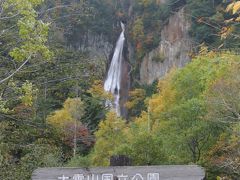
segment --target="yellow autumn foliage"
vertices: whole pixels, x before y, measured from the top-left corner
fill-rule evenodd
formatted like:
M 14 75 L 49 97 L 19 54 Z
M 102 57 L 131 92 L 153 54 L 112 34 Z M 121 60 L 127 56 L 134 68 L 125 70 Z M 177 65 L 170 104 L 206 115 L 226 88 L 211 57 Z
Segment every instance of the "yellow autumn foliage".
M 71 116 L 69 112 L 65 109 L 60 109 L 62 110 L 55 111 L 52 115 L 48 116 L 47 121 L 48 123 L 57 128 L 63 129 L 66 125 L 66 124 L 70 122 L 74 122 L 74 121 Z
M 234 3 L 233 10 L 233 14 L 235 14 L 240 11 L 240 1 L 238 1 Z
M 113 100 L 113 95 L 112 97 L 111 93 L 108 93 L 104 91 L 103 82 L 100 80 L 95 80 L 93 84 L 89 90 L 88 89 L 88 93 L 90 93 L 93 97 L 102 99 L 106 99 Z
M 146 93 L 144 89 L 134 89 L 134 90 L 129 92 L 130 99 L 127 103 L 126 101 L 125 107 L 128 109 L 131 109 L 135 107 L 139 102 L 143 102 L 146 95 Z
M 147 111 L 143 111 L 140 116 L 134 120 L 134 122 L 141 131 L 146 130 L 153 130 L 156 124 L 155 124 L 159 118 L 159 115 L 166 110 L 167 110 L 167 108 L 173 104 L 174 104 L 175 100 L 176 91 L 173 86 L 172 83 L 172 79 L 175 74 L 176 70 L 174 67 L 166 76 L 166 77 L 158 82 L 158 93 L 153 95 L 152 97 L 145 100 L 145 102 L 148 106 Z
M 176 92 L 172 85 L 172 79 L 176 71 L 175 69 L 172 69 L 167 75 L 165 78 L 159 81 L 158 86 L 159 93 L 154 95 L 153 96 L 149 101 L 148 103 L 149 105 L 149 109 L 150 113 L 154 116 L 158 115 L 161 111 L 162 112 L 172 104 L 174 103 L 175 99 Z
M 228 24 L 231 23 L 236 23 L 240 22 L 240 1 L 238 0 L 239 1 L 234 1 L 229 4 L 226 9 L 226 12 L 228 12 L 235 16 L 229 19 L 224 21 L 226 24 L 226 26 L 222 28 L 220 34 L 222 39 L 226 39 L 229 35 L 233 33 L 235 29 L 234 30 L 234 26 Z
M 236 14 L 240 12 L 240 1 L 235 1 L 231 3 L 227 6 L 226 10 L 227 12 L 231 12 L 232 14 Z
M 234 5 L 234 1 L 233 3 L 231 3 L 227 6 L 226 11 L 228 12 L 232 11 Z
M 235 1 L 237 2 L 233 2 L 228 5 L 226 9 L 227 12 L 232 12 L 233 14 L 237 13 L 240 9 L 240 1 Z
M 36 98 L 37 91 L 38 91 L 37 89 L 33 87 L 33 84 L 28 81 L 27 81 L 22 85 L 21 90 L 21 91 L 23 95 L 21 96 L 20 97 L 21 102 L 26 106 L 30 106 L 29 107 L 33 106 L 33 104 Z
M 134 122 L 138 127 L 138 128 L 144 130 L 142 129 L 147 129 L 148 127 L 148 112 L 144 111 L 141 113 L 141 116 L 135 119 Z
M 112 155 L 113 155 L 114 151 L 114 149 L 116 146 L 125 142 L 124 137 L 123 130 L 126 126 L 125 121 L 116 115 L 115 112 L 109 112 L 106 116 L 105 120 L 101 121 L 99 125 L 99 129 L 95 134 L 96 138 L 96 142 L 93 153 L 91 158 L 92 160 L 93 165 L 98 166 L 109 166 L 109 160 Z
M 74 121 L 76 120 L 80 120 L 80 119 L 84 112 L 84 107 L 83 103 L 80 98 L 73 98 L 75 99 L 68 98 L 64 103 L 63 108 L 60 110 L 55 111 L 55 112 L 47 117 L 47 122 L 56 128 L 62 130 L 60 129 L 64 129 L 68 124 L 76 122 Z

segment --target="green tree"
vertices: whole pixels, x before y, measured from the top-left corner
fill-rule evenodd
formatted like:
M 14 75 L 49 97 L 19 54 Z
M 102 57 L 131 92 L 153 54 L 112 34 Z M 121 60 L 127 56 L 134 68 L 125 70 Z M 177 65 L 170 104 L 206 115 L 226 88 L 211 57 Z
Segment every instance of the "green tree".
M 90 139 L 90 135 L 86 125 L 84 125 L 81 121 L 82 116 L 83 118 L 84 112 L 84 105 L 80 98 L 76 98 L 72 99 L 68 98 L 64 103 L 64 105 L 63 109 L 58 110 L 48 116 L 47 120 L 48 124 L 52 125 L 53 127 L 58 133 L 59 138 L 62 139 L 62 143 L 71 148 L 73 152 L 73 156 L 76 156 L 77 153 L 84 153 L 92 144 L 92 140 Z
M 142 131 L 136 130 L 135 126 L 137 125 L 133 124 L 131 129 L 129 131 L 126 136 L 126 142 L 119 145 L 115 150 L 114 154 L 126 155 L 128 157 L 133 161 L 133 165 L 155 165 L 164 164 L 165 161 L 166 163 L 166 156 L 163 150 L 163 144 L 161 138 L 160 138 L 151 132 L 146 131 L 148 130 Z
M 5 16 L 17 17 L 16 21 L 18 28 L 18 34 L 15 34 L 20 42 L 18 45 L 16 44 L 17 47 L 12 48 L 9 53 L 12 58 L 17 61 L 23 62 L 14 72 L 4 79 L 0 81 L 2 83 L 11 77 L 17 72 L 31 59 L 40 56 L 44 59 L 50 59 L 51 53 L 46 45 L 47 40 L 48 36 L 48 24 L 44 23 L 40 20 L 37 20 L 37 11 L 34 9 L 38 6 L 43 2 L 38 0 L 33 1 L 25 0 L 19 0 L 15 1 L 11 0 L 6 0 L 8 1 L 4 1 L 3 5 Z
M 226 130 L 226 126 L 221 123 L 210 121 L 208 119 L 210 112 L 214 113 L 216 111 L 216 115 L 212 115 L 214 119 L 220 115 L 217 106 L 210 108 L 211 105 L 208 106 L 205 98 L 210 95 L 209 90 L 216 81 L 220 78 L 229 76 L 229 69 L 236 67 L 239 62 L 238 56 L 228 53 L 217 54 L 213 52 L 202 52 L 202 55 L 198 56 L 194 60 L 181 70 L 173 71 L 163 79 L 159 81 L 158 88 L 158 93 L 154 94 L 147 102 L 148 109 L 146 113 L 144 110 L 134 123 L 138 128 L 135 132 L 136 138 L 138 133 L 146 131 L 147 128 L 151 133 L 152 136 L 157 136 L 162 145 L 159 149 L 166 158 L 159 159 L 158 163 L 191 163 L 189 162 L 198 163 L 205 162 L 207 153 L 216 143 L 220 135 Z M 130 154 L 130 148 L 135 142 L 134 140 L 130 140 L 128 142 L 126 146 L 123 145 L 127 153 L 127 146 Z M 239 96 L 235 93 L 225 98 L 230 100 L 236 96 Z M 216 103 L 219 107 L 223 103 Z M 218 97 L 223 97 L 218 94 L 214 94 Z M 229 90 L 225 92 L 235 92 Z M 222 106 L 222 110 L 227 108 Z M 147 163 L 146 158 L 143 162 Z M 130 138 L 132 136 L 127 136 L 129 140 Z M 230 79 L 234 78 L 232 75 Z M 236 99 L 236 103 L 239 101 Z M 236 87 L 232 89 L 237 89 Z
M 228 72 L 225 76 L 218 79 L 214 82 L 206 93 L 206 99 L 208 111 L 207 116 L 208 121 L 220 124 L 223 129 L 224 127 L 224 133 L 222 133 L 215 145 L 208 154 L 207 165 L 213 169 L 217 169 L 227 175 L 228 178 L 237 178 L 240 174 L 239 161 L 240 137 L 239 133 L 240 121 L 240 105 L 239 100 L 240 96 L 239 89 L 240 78 L 239 73 L 239 62 L 231 66 L 228 70 Z
M 106 115 L 106 119 L 100 122 L 98 132 L 97 130 L 95 134 L 96 138 L 96 143 L 94 147 L 93 151 L 91 155 L 92 163 L 95 166 L 108 166 L 110 162 L 110 157 L 115 154 L 114 153 L 114 149 L 125 141 L 125 137 L 123 131 L 125 127 L 125 121 L 118 117 L 116 115 L 114 112 L 110 112 Z

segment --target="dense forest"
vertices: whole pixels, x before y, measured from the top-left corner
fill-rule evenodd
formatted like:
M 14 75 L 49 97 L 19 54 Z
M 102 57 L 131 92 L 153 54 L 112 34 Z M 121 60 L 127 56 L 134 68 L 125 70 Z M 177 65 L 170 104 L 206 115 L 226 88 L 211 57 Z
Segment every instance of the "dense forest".
M 196 164 L 205 168 L 208 180 L 238 180 L 240 176 L 240 15 L 240 1 L 236 0 L 44 0 L 0 0 L 0 180 L 31 179 L 32 172 L 39 167 L 76 167 L 109 166 L 110 157 L 116 155 L 125 155 L 132 160 L 132 165 L 159 165 Z M 120 22 L 126 25 L 126 42 L 124 46 L 123 56 L 130 66 L 129 74 L 131 81 L 127 101 L 122 105 L 127 113 L 123 116 L 118 116 L 105 102 L 113 99 L 112 95 L 104 91 L 104 83 L 117 39 L 121 31 Z M 168 32 L 173 38 L 172 44 L 177 43 L 179 35 L 174 36 L 174 31 L 166 30 L 174 21 L 174 16 L 184 17 L 188 23 L 187 36 L 190 50 L 184 53 L 190 60 L 178 67 L 173 64 L 163 75 L 155 78 L 158 72 L 152 71 L 154 80 L 146 83 L 141 79 L 143 73 L 148 73 L 142 64 L 151 60 L 153 64 L 166 67 L 168 57 L 162 50 L 155 52 L 166 39 L 163 32 Z M 174 55 L 173 61 L 186 58 L 178 50 Z

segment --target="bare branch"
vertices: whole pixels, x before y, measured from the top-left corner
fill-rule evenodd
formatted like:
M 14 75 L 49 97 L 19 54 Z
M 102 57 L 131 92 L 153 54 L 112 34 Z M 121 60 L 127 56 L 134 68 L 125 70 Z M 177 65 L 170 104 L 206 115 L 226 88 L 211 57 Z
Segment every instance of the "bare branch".
M 29 57 L 15 70 L 12 74 L 5 78 L 0 81 L 0 85 L 1 84 L 12 77 L 19 71 L 20 71 L 23 66 L 30 60 L 31 56 L 30 54 Z
M 48 9 L 43 12 L 42 13 L 51 11 L 57 9 L 68 7 L 72 7 L 72 5 L 58 5 L 60 6 L 56 6 Z
M 221 31 L 221 28 L 208 22 L 204 20 L 201 21 L 201 22 L 206 25 L 215 29 Z M 181 13 L 189 17 L 196 19 L 196 20 L 199 19 L 199 18 L 190 14 L 183 12 L 185 13 Z M 230 33 L 231 36 L 236 38 L 240 38 L 240 36 L 238 34 L 234 33 Z M 174 13 L 176 12 L 171 12 Z
M 21 13 L 18 13 L 11 16 L 8 16 L 0 17 L 0 20 L 8 20 L 15 17 L 19 15 Z
M 16 24 L 6 29 L 0 30 L 3 32 L 0 33 L 0 37 L 4 37 L 4 34 L 8 31 L 12 29 L 17 26 Z

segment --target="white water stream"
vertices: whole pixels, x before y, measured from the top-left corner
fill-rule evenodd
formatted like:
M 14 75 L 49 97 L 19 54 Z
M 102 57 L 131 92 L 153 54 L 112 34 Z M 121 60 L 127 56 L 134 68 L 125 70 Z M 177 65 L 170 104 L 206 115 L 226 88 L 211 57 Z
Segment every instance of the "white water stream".
M 114 103 L 107 103 L 107 104 L 112 106 L 112 107 L 116 112 L 119 117 L 121 115 L 120 104 L 119 105 L 120 97 L 121 81 L 122 63 L 123 50 L 125 38 L 124 34 L 125 30 L 125 26 L 121 21 L 121 25 L 122 31 L 116 44 L 110 67 L 108 71 L 107 77 L 104 84 L 104 90 L 107 92 L 111 92 L 114 96 Z

